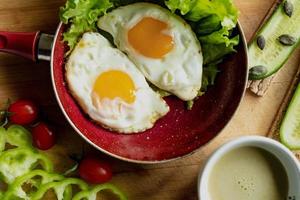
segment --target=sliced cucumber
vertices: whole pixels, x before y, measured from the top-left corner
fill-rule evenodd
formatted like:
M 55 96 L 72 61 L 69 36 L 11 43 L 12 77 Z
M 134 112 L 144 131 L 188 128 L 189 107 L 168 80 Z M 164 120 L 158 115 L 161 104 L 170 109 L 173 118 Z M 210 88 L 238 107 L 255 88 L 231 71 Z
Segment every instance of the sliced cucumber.
M 263 66 L 267 69 L 267 73 L 256 74 L 252 75 L 250 70 L 249 78 L 253 80 L 257 80 L 265 78 L 273 74 L 279 70 L 283 65 L 291 54 L 296 48 L 300 43 L 300 0 L 287 0 L 293 7 L 292 15 L 288 16 L 285 6 L 286 0 L 281 3 L 273 14 L 264 25 L 258 32 L 250 44 L 248 49 L 249 63 L 249 68 L 251 68 L 259 66 Z M 287 34 L 295 38 L 295 43 L 290 46 L 286 46 L 279 42 L 279 37 Z M 257 44 L 257 39 L 262 37 L 265 39 L 265 43 L 264 48 L 259 48 L 262 46 Z
M 300 84 L 299 84 L 296 90 L 296 92 L 294 96 L 291 101 L 280 128 L 280 136 L 281 140 L 285 145 L 291 149 L 295 150 L 299 150 L 300 148 Z

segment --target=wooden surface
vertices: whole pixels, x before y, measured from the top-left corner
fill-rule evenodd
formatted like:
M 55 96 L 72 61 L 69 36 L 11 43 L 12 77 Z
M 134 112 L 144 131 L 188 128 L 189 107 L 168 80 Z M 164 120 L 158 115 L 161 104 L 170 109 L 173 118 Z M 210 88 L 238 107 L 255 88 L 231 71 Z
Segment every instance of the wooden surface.
M 225 142 L 233 138 L 243 135 L 267 135 L 269 130 L 294 76 L 298 68 L 300 59 L 300 51 L 298 50 L 276 77 L 264 98 L 259 98 L 247 92 L 239 109 L 234 118 L 222 133 L 210 143 L 193 155 L 180 160 L 165 164 L 157 165 L 143 165 L 131 164 L 115 160 L 98 152 L 99 156 L 107 158 L 113 163 L 115 175 L 112 181 L 124 190 L 128 195 L 129 199 L 138 200 L 192 200 L 197 199 L 197 178 L 199 171 L 203 168 L 204 164 L 207 159 L 215 149 Z M 0 101 L 3 102 L 9 97 L 13 100 L 20 98 L 31 98 L 40 104 L 44 113 L 44 120 L 49 121 L 56 126 L 59 137 L 58 142 L 55 148 L 48 152 L 55 163 L 57 171 L 62 171 L 71 165 L 72 161 L 68 159 L 67 154 L 80 152 L 83 147 L 86 151 L 97 152 L 83 141 L 70 127 L 62 115 L 56 103 L 51 84 L 49 63 L 43 62 L 36 64 L 21 58 L 9 55 L 0 54 Z M 29 31 L 42 30 L 46 32 L 53 33 L 58 23 L 58 7 L 64 4 L 64 0 L 51 0 L 47 1 L 41 0 L 1 0 L 0 7 L 0 30 L 13 31 Z M 240 10 L 240 21 L 244 29 L 247 39 L 249 39 L 275 0 L 235 0 L 236 4 Z

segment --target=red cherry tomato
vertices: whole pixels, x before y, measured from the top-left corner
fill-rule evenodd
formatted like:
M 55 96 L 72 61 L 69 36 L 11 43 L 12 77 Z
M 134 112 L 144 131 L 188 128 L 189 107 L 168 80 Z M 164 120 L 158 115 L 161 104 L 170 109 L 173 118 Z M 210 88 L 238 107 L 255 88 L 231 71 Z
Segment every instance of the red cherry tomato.
M 80 162 L 79 167 L 79 174 L 82 179 L 92 184 L 98 184 L 103 183 L 109 181 L 112 177 L 112 171 L 111 167 L 108 163 L 104 162 L 101 161 L 93 157 L 86 157 Z
M 34 122 L 37 119 L 38 115 L 38 108 L 32 101 L 26 100 L 18 100 L 10 105 L 7 111 L 11 113 L 9 120 L 13 123 L 21 125 L 27 125 Z
M 42 122 L 41 122 L 32 128 L 32 137 L 34 146 L 42 150 L 47 150 L 54 146 L 55 142 L 55 135 L 54 133 L 48 125 Z

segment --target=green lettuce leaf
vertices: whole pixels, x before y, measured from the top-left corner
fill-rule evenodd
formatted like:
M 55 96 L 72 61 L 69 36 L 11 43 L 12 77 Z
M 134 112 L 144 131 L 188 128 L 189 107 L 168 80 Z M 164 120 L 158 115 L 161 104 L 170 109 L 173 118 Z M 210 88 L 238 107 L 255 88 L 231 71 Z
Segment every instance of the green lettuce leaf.
M 190 12 L 193 6 L 197 1 L 198 0 L 166 0 L 165 3 L 168 8 L 173 12 L 176 12 L 174 11 L 179 10 L 182 15 L 186 15 L 189 11 Z
M 198 38 L 202 45 L 203 44 L 220 44 L 225 43 L 226 46 L 229 46 L 231 43 L 231 39 L 229 37 L 229 30 L 226 28 L 224 27 L 220 29 L 216 31 L 215 31 L 210 34 L 202 36 L 199 36 Z
M 204 64 L 207 64 L 215 62 L 230 53 L 234 52 L 234 48 L 239 42 L 239 36 L 231 36 L 232 29 L 236 27 L 238 16 L 238 11 L 231 0 L 169 0 L 165 2 L 167 7 L 174 12 L 178 9 L 185 19 L 193 22 L 193 26 L 192 26 L 200 41 L 202 46 L 204 60 Z
M 237 23 L 238 12 L 237 8 L 233 5 L 232 0 L 166 0 L 165 4 L 170 10 L 174 12 L 178 9 L 182 15 L 185 15 L 185 19 L 196 22 L 211 15 L 215 15 L 219 18 L 222 23 L 223 26 L 227 26 L 232 28 L 235 27 L 236 21 Z
M 221 22 L 218 16 L 216 15 L 211 15 L 209 16 L 204 18 L 197 22 L 195 28 L 194 28 L 197 35 L 202 36 L 200 35 L 205 35 L 213 33 L 215 31 L 217 31 L 222 28 Z
M 232 0 L 197 0 L 191 7 L 190 11 L 186 14 L 186 19 L 193 21 L 198 21 L 211 15 L 215 15 L 219 18 L 222 23 L 223 26 L 234 28 L 237 21 L 238 13 L 238 12 L 237 8 L 233 5 Z
M 81 35 L 85 32 L 92 31 L 96 31 L 96 23 L 99 17 L 106 13 L 107 10 L 113 7 L 113 4 L 108 0 L 68 0 L 65 6 L 60 8 L 60 19 L 65 25 L 70 23 L 70 27 L 67 32 L 64 33 L 64 41 L 67 43 L 71 50 L 73 49 Z
M 209 86 L 214 84 L 218 71 L 217 65 L 221 62 L 226 55 L 235 52 L 234 47 L 239 44 L 239 35 L 232 35 L 233 30 L 236 26 L 238 17 L 238 11 L 231 0 L 166 0 L 165 4 L 171 11 L 175 12 L 179 11 L 183 18 L 187 20 L 194 30 L 201 44 L 202 48 L 204 64 L 202 82 L 202 88 L 198 95 L 202 95 L 206 91 Z
M 215 80 L 219 71 L 217 65 L 218 64 L 210 64 L 203 68 L 202 85 L 200 95 L 201 95 L 206 91 L 208 87 L 215 84 Z
M 124 6 L 130 4 L 138 2 L 144 2 L 141 0 L 110 0 L 111 3 L 113 3 L 114 7 Z
M 209 65 L 207 64 L 213 63 L 224 58 L 227 55 L 237 51 L 233 48 L 239 43 L 239 35 L 238 35 L 228 40 L 230 41 L 228 41 L 227 45 L 226 43 L 219 43 L 221 44 L 215 43 L 203 43 L 202 46 L 203 56 L 204 62 L 203 60 L 204 65 Z

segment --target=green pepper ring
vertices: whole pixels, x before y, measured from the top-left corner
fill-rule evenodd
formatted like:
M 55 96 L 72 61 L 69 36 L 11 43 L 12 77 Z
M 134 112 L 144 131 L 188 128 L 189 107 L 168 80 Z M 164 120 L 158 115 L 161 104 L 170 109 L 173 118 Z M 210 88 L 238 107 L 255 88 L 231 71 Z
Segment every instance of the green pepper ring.
M 6 142 L 14 146 L 21 147 L 32 147 L 31 133 L 26 129 L 23 127 L 19 125 L 12 125 L 7 129 L 6 134 Z
M 57 199 L 60 200 L 71 200 L 72 198 L 72 189 L 71 185 L 78 185 L 81 190 L 85 190 L 84 191 L 89 189 L 89 186 L 83 181 L 79 179 L 73 178 L 67 178 L 63 180 L 58 182 L 50 182 L 45 184 L 41 186 L 37 192 L 33 194 L 31 200 L 37 200 L 42 199 L 45 193 L 52 188 L 53 188 L 57 196 Z
M 45 170 L 49 172 L 53 171 L 53 165 L 51 161 L 46 156 L 31 148 L 25 147 L 18 147 L 20 148 L 10 149 L 0 154 L 0 179 L 4 181 L 6 183 L 11 183 L 15 180 L 14 179 L 27 173 L 35 167 L 40 163 Z M 38 161 L 42 161 L 43 162 L 38 162 Z
M 113 192 L 114 194 L 118 196 L 120 200 L 127 200 L 127 198 L 123 192 L 119 190 L 116 186 L 112 185 L 113 184 L 105 183 L 107 184 L 103 184 L 96 186 L 92 189 L 88 191 L 82 191 L 76 194 L 73 198 L 73 200 L 79 200 L 86 199 L 90 200 L 94 199 L 95 200 L 97 196 L 97 193 L 102 191 L 103 190 L 109 190 Z
M 38 176 L 42 178 L 41 184 L 45 184 L 49 182 L 58 181 L 64 179 L 64 178 L 62 175 L 49 173 L 42 170 L 35 170 L 26 174 L 15 179 L 15 181 L 10 185 L 9 185 L 8 189 L 3 195 L 2 200 L 10 200 L 14 198 L 14 197 L 25 198 L 25 196 L 18 196 L 16 193 L 21 192 L 21 193 L 24 192 L 25 193 L 22 188 L 22 185 L 26 182 L 27 182 L 31 179 Z M 37 190 L 39 186 L 36 186 Z M 26 196 L 26 197 L 30 198 L 30 196 Z
M 5 136 L 6 131 L 5 128 L 1 127 L 0 128 L 0 152 L 4 151 L 5 150 L 6 138 L 6 134 Z
M 32 145 L 30 133 L 28 130 L 23 127 L 19 125 L 11 125 L 7 130 L 3 127 L 0 127 L 0 152 L 3 152 L 5 149 L 6 143 L 8 143 L 13 146 L 18 147 L 32 147 Z
M 11 125 L 7 130 L 3 127 L 0 127 L 0 180 L 2 180 L 6 183 L 10 184 L 6 192 L 0 191 L 0 200 L 10 200 L 14 198 L 20 198 L 34 200 L 38 200 L 42 198 L 48 190 L 53 188 L 59 200 L 79 200 L 83 198 L 96 199 L 97 193 L 103 190 L 110 190 L 120 198 L 120 200 L 128 200 L 125 196 L 118 188 L 111 184 L 104 184 L 96 186 L 90 190 L 88 185 L 82 180 L 74 178 L 65 178 L 61 175 L 52 173 L 48 173 L 53 171 L 53 164 L 46 156 L 40 153 L 32 147 L 30 132 L 22 126 L 16 125 Z M 33 185 L 38 191 L 28 194 L 22 189 L 22 185 L 27 182 L 33 181 L 33 177 L 39 176 L 42 178 L 39 185 Z M 78 185 L 82 191 L 78 193 L 72 198 L 72 185 Z M 17 148 L 11 149 L 4 151 L 7 143 Z M 32 171 L 39 163 L 46 171 L 38 169 Z

